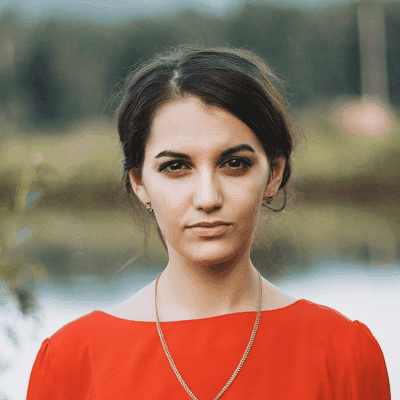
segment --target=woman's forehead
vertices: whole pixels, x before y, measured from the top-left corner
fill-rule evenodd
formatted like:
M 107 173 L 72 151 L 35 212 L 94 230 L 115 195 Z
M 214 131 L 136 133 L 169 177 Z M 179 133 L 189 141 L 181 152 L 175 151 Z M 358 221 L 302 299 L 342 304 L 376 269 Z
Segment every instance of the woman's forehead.
M 235 116 L 221 107 L 207 105 L 196 97 L 192 96 L 181 100 L 168 102 L 159 109 L 154 118 L 151 125 L 149 140 L 146 146 L 151 153 L 159 152 L 173 147 L 208 151 L 214 148 L 221 148 L 230 147 L 242 143 L 246 143 L 257 151 L 263 150 L 256 136 L 253 132 L 245 123 Z

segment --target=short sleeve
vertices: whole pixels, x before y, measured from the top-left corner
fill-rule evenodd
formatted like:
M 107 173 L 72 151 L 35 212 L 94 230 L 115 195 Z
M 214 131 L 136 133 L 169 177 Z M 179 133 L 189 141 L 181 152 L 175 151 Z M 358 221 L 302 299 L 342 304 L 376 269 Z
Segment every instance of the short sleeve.
M 31 372 L 27 394 L 27 400 L 77 400 L 90 398 L 90 366 L 83 362 L 78 350 L 65 347 L 57 352 L 50 339 L 45 339 L 37 355 Z
M 391 400 L 389 379 L 386 365 L 382 351 L 377 341 L 366 325 L 356 320 L 352 324 L 353 330 L 352 339 L 352 365 L 349 369 L 349 382 L 353 396 L 351 398 L 359 400 Z
M 45 339 L 43 342 L 37 355 L 31 372 L 27 395 L 27 400 L 46 399 L 50 399 L 53 385 L 56 380 L 55 367 L 55 353 L 52 347 L 49 339 Z

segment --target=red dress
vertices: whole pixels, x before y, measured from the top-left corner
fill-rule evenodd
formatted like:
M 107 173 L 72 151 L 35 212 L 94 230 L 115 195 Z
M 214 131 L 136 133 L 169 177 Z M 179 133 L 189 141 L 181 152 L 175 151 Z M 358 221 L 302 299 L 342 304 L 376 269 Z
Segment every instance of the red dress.
M 333 309 L 304 300 L 299 300 L 289 306 L 275 310 L 262 312 L 258 329 L 252 348 L 241 370 L 221 399 L 323 400 L 390 400 L 390 390 L 386 365 L 379 344 L 365 325 L 357 321 L 353 322 Z M 162 347 L 155 322 L 133 321 L 118 318 L 100 311 L 95 311 L 66 325 L 42 344 L 31 372 L 27 400 L 117 400 L 150 399 L 187 400 L 191 398 L 180 383 L 170 365 Z M 198 400 L 212 400 L 220 392 L 239 364 L 250 338 L 256 317 L 256 311 L 236 313 L 194 320 L 161 322 L 165 340 L 178 370 Z

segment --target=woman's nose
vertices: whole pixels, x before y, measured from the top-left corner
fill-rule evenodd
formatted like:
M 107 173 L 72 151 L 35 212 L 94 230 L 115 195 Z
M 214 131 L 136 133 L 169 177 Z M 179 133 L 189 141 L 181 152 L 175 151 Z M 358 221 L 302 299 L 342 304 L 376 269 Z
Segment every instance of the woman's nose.
M 194 204 L 196 208 L 211 209 L 218 207 L 221 207 L 222 198 L 220 190 L 220 186 L 216 176 L 210 172 L 206 172 L 199 175 L 198 179 L 196 183 L 196 187 L 194 197 Z

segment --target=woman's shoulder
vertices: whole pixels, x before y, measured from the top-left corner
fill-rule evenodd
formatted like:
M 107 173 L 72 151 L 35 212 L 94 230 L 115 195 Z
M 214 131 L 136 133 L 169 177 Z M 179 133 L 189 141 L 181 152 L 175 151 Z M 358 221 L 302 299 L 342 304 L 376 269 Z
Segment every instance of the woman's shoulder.
M 292 307 L 290 311 L 285 314 L 286 323 L 290 324 L 297 327 L 297 329 L 311 332 L 313 337 L 331 337 L 342 338 L 349 334 L 349 332 L 354 330 L 355 323 L 342 313 L 331 307 L 314 302 L 303 298 L 295 302 L 298 307 Z
M 320 367 L 332 371 L 331 377 L 339 389 L 341 386 L 348 396 L 351 390 L 355 399 L 390 399 L 390 391 L 388 375 L 384 356 L 379 343 L 365 324 L 357 320 L 353 321 L 333 308 L 302 299 L 298 303 L 298 307 L 292 307 L 291 314 L 289 318 L 290 322 L 283 326 L 281 338 L 288 343 L 293 343 L 303 358 L 313 357 L 317 361 L 321 362 Z
M 136 321 L 142 321 L 155 322 L 155 280 L 154 280 L 124 301 L 106 312 L 108 314 L 123 320 Z
M 382 356 L 381 348 L 369 328 L 363 323 L 357 320 L 352 320 L 333 308 L 304 299 L 298 301 L 298 307 L 293 307 L 290 313 L 287 313 L 288 323 L 296 327 L 297 332 L 310 342 L 313 345 L 318 342 L 321 347 L 329 348 L 338 354 L 343 354 L 343 349 L 354 355 L 355 354 L 362 355 L 367 357 L 372 355 L 379 358 Z
M 96 310 L 66 324 L 47 339 L 45 341 L 46 346 L 56 359 L 60 362 L 76 359 L 85 359 L 90 355 L 90 360 L 101 359 L 118 354 L 122 356 L 127 349 L 134 349 L 143 338 L 148 338 L 152 328 L 147 324 L 136 323 L 115 317 L 101 310 Z
M 72 343 L 75 341 L 81 342 L 86 340 L 90 340 L 95 337 L 101 332 L 103 333 L 107 330 L 103 329 L 110 324 L 107 320 L 107 315 L 103 312 L 99 310 L 95 310 L 68 323 L 63 326 L 52 335 L 49 339 L 53 346 L 57 347 L 64 342 Z

